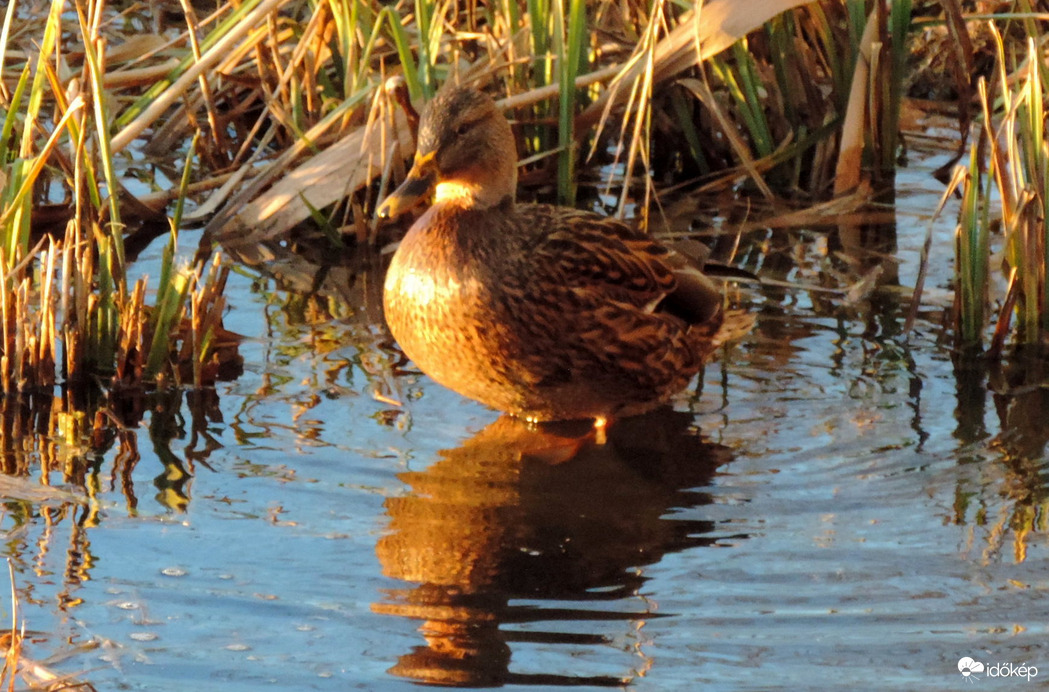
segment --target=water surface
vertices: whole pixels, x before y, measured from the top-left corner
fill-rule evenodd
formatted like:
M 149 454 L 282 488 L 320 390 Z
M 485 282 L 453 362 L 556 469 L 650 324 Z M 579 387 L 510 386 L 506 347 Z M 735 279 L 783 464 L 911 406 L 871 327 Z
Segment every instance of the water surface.
M 531 430 L 439 387 L 398 360 L 378 313 L 381 259 L 333 268 L 319 278 L 297 258 L 264 255 L 230 280 L 228 328 L 243 334 L 244 374 L 212 391 L 150 397 L 124 417 L 119 434 L 94 440 L 89 419 L 53 410 L 31 419 L 16 406 L 5 412 L 2 440 L 8 483 L 2 529 L 29 638 L 23 654 L 103 690 L 409 689 L 419 682 L 479 686 L 647 690 L 825 688 L 961 689 L 960 658 L 1043 668 L 1032 681 L 978 676 L 982 686 L 1036 685 L 1049 676 L 1045 416 L 1046 380 L 1037 363 L 1000 368 L 952 362 L 941 320 L 949 278 L 953 210 L 937 224 L 928 295 L 913 333 L 902 330 L 919 251 L 940 186 L 918 170 L 903 174 L 893 245 L 900 264 L 884 264 L 882 290 L 845 294 L 886 256 L 852 251 L 837 228 L 758 231 L 745 238 L 739 263 L 794 287 L 742 287 L 736 299 L 756 316 L 755 330 L 719 354 L 696 385 L 663 411 L 616 426 L 603 446 L 578 429 Z M 47 421 L 61 421 L 66 436 L 46 435 Z

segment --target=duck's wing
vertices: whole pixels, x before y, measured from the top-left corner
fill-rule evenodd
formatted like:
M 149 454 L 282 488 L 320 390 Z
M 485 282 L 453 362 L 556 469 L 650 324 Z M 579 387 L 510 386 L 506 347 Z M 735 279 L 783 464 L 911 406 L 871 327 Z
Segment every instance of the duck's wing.
M 646 401 L 661 397 L 684 386 L 700 366 L 707 352 L 702 331 L 681 316 L 669 314 L 662 306 L 681 284 L 672 265 L 671 252 L 625 224 L 590 213 L 543 206 L 522 209 L 515 216 L 514 232 L 528 237 L 514 266 L 499 282 L 501 300 L 514 319 L 516 379 L 543 387 L 556 387 L 588 379 L 596 390 L 626 401 Z
M 606 300 L 622 301 L 641 308 L 658 302 L 676 287 L 676 281 L 670 268 L 663 260 L 668 253 L 664 248 L 620 221 L 588 212 L 546 205 L 527 206 L 527 223 L 534 229 L 533 241 L 527 249 L 533 280 L 537 283 L 547 283 L 600 294 Z
M 538 204 L 534 209 L 533 227 L 546 229 L 538 235 L 530 253 L 535 282 L 570 287 L 578 294 L 590 294 L 588 302 L 598 304 L 608 301 L 627 304 L 645 312 L 663 311 L 675 315 L 690 324 L 699 324 L 715 319 L 720 313 L 723 297 L 717 285 L 702 273 L 696 261 L 655 241 L 623 222 L 588 212 Z

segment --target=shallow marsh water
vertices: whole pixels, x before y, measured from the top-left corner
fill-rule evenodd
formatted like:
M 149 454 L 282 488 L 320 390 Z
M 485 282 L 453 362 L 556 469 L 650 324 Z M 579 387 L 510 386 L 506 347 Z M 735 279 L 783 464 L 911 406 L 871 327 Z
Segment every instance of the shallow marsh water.
M 912 334 L 903 335 L 907 291 L 884 290 L 850 304 L 843 295 L 800 289 L 743 289 L 740 299 L 757 317 L 755 329 L 708 366 L 702 387 L 657 414 L 614 427 L 606 445 L 594 445 L 579 430 L 531 431 L 442 389 L 416 373 L 398 369 L 376 309 L 380 272 L 335 270 L 323 280 L 335 288 L 322 299 L 288 298 L 295 277 L 313 277 L 290 259 L 258 259 L 279 282 L 250 268 L 230 279 L 228 328 L 246 335 L 244 373 L 209 396 L 180 395 L 150 402 L 142 422 L 121 432 L 124 443 L 97 447 L 82 487 L 61 468 L 44 473 L 29 460 L 1 524 L 29 637 L 24 654 L 104 690 L 408 689 L 418 682 L 481 686 L 630 688 L 644 690 L 824 688 L 963 689 L 970 683 L 956 667 L 960 658 L 1038 667 L 1033 680 L 976 675 L 984 688 L 1035 687 L 1049 678 L 1047 543 L 1046 381 L 1036 367 L 1000 370 L 953 365 L 938 322 L 947 285 L 954 209 L 936 224 L 928 301 Z M 830 230 L 750 237 L 749 268 L 796 285 L 848 288 L 851 278 Z M 896 224 L 899 285 L 912 287 L 928 218 L 941 190 L 924 169 L 902 173 Z M 28 447 L 24 439 L 7 439 L 9 459 Z M 43 475 L 59 489 L 33 495 Z

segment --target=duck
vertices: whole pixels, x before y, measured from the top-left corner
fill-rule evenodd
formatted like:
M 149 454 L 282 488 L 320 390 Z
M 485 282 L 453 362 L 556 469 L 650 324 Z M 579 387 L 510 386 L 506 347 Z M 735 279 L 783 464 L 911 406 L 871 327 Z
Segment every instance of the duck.
M 476 86 L 446 83 L 426 106 L 419 119 L 414 160 L 405 180 L 378 206 L 377 217 L 391 220 L 421 205 L 428 205 L 410 227 L 392 256 L 384 282 L 383 307 L 390 334 L 417 368 L 441 385 L 489 407 L 532 422 L 590 419 L 597 425 L 651 411 L 686 388 L 718 345 L 717 334 L 723 320 L 724 291 L 689 258 L 622 220 L 566 206 L 516 202 L 518 153 L 511 125 L 491 96 Z

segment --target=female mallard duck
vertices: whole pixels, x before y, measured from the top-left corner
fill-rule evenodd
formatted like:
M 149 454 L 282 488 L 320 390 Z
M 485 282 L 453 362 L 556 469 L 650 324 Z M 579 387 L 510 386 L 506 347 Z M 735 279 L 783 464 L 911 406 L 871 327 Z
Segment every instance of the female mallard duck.
M 715 284 L 681 256 L 616 219 L 553 205 L 515 203 L 517 153 L 511 127 L 489 96 L 471 87 L 445 86 L 425 109 L 420 120 L 415 162 L 403 184 L 378 209 L 380 218 L 393 218 L 432 194 L 432 203 L 410 229 L 394 255 L 384 285 L 384 309 L 391 332 L 407 356 L 436 382 L 498 410 L 535 421 L 593 418 L 599 421 L 646 412 L 687 386 L 713 348 L 713 337 L 722 322 L 722 295 Z

